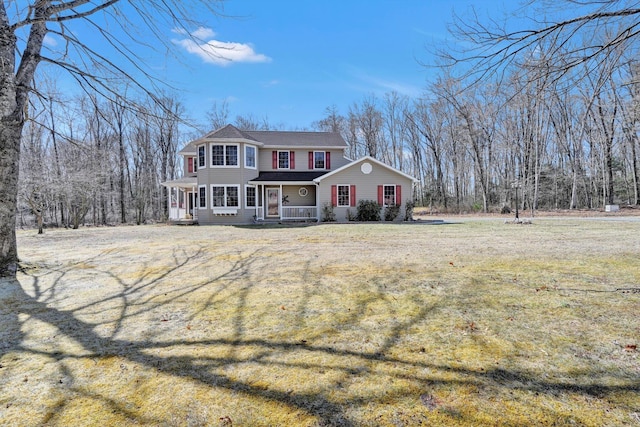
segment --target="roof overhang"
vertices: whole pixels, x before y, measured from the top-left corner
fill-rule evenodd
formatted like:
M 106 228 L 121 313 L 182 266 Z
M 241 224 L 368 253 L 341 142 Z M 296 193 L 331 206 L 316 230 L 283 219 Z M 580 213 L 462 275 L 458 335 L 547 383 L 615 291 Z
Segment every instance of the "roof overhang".
M 301 172 L 280 171 L 276 172 L 261 172 L 258 177 L 248 181 L 250 184 L 257 185 L 315 185 L 314 179 L 327 173 L 326 171 L 309 171 Z
M 162 182 L 161 185 L 171 188 L 176 188 L 191 189 L 197 187 L 197 177 L 185 177 L 179 179 L 170 181 Z
M 314 179 L 314 182 L 319 183 L 324 179 L 338 173 L 342 172 L 342 171 L 356 166 L 366 161 L 370 162 L 393 172 L 410 180 L 414 183 L 418 182 L 418 180 L 410 175 L 407 174 L 384 163 L 370 156 L 365 156 L 328 173 L 322 175 Z

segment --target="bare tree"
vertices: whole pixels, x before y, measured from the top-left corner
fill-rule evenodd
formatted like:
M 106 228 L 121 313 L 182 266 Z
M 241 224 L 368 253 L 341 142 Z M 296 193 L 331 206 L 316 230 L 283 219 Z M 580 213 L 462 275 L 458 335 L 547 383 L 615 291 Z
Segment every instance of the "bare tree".
M 187 3 L 176 0 L 160 1 L 152 0 L 139 3 L 122 2 L 118 0 L 69 0 L 65 1 L 37 0 L 22 2 L 10 0 L 0 4 L 0 118 L 0 174 L 4 181 L 0 189 L 0 275 L 16 276 L 18 256 L 15 231 L 21 136 L 26 119 L 25 113 L 29 96 L 37 92 L 35 84 L 36 72 L 42 63 L 52 64 L 66 71 L 84 88 L 91 88 L 113 98 L 120 97 L 113 89 L 115 80 L 130 80 L 139 90 L 155 85 L 158 81 L 142 66 L 146 62 L 135 55 L 132 45 L 149 47 L 148 34 L 152 34 L 170 51 L 171 44 L 164 35 L 168 29 L 179 28 L 188 33 L 187 25 L 196 27 L 198 23 L 188 17 L 205 16 L 204 12 L 215 13 L 219 2 L 194 0 Z M 78 38 L 74 24 L 91 27 L 98 40 L 93 44 Z M 62 40 L 63 49 L 59 51 L 44 44 L 46 35 L 52 35 Z M 103 53 L 105 44 L 120 54 L 117 58 L 111 58 Z M 135 22 L 144 22 L 146 33 L 134 31 Z
M 516 12 L 517 16 L 506 17 L 502 22 L 494 19 L 484 21 L 474 12 L 472 16 L 456 16 L 450 30 L 465 47 L 438 51 L 439 55 L 448 67 L 462 62 L 473 65 L 465 68 L 464 75 L 475 82 L 498 76 L 499 80 L 512 66 L 519 67 L 527 60 L 527 54 L 544 44 L 547 57 L 536 70 L 531 68 L 530 76 L 533 81 L 545 76 L 550 76 L 552 81 L 560 81 L 572 70 L 579 73 L 579 78 L 584 78 L 597 69 L 599 64 L 617 51 L 624 50 L 637 41 L 640 31 L 640 9 L 634 0 L 529 0 Z M 565 16 L 568 9 L 573 17 L 555 21 L 544 18 L 554 11 L 561 16 Z M 509 28 L 508 23 L 514 21 L 518 23 L 518 29 Z M 530 26 L 523 24 L 523 15 Z

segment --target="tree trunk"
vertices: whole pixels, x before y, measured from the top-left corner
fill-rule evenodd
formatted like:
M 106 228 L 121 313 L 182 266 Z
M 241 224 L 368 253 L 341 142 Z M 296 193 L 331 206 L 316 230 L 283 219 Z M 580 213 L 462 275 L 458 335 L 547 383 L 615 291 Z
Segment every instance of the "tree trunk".
M 18 186 L 20 143 L 20 137 L 22 130 L 22 123 L 14 119 L 11 114 L 2 114 L 0 126 L 0 179 L 1 183 L 0 190 L 0 276 L 15 276 L 17 269 L 18 258 L 16 236 L 16 214 Z M 7 87 L 6 82 L 2 86 L 4 92 L 0 98 L 4 112 L 6 111 L 5 106 L 10 103 L 12 97 L 15 103 L 15 97 L 7 96 Z
M 0 276 L 15 276 L 17 268 L 18 259 L 15 226 L 16 228 L 16 217 L 20 147 L 20 140 L 23 124 L 20 116 L 16 114 L 17 110 L 15 68 L 15 60 L 16 38 L 9 26 L 3 2 L 0 6 L 0 70 L 0 181 L 3 185 L 0 185 Z

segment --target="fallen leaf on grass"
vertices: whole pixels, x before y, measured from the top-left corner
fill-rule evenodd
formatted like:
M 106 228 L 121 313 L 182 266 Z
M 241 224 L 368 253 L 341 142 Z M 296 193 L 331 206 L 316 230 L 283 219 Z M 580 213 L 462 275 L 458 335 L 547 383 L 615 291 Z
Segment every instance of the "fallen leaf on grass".
M 629 344 L 625 346 L 625 351 L 632 352 L 637 350 L 637 345 L 635 344 Z

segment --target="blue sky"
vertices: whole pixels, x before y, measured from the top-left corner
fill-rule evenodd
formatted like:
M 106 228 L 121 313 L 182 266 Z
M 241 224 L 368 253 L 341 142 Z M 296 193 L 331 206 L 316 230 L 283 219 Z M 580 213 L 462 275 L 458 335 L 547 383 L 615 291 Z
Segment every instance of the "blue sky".
M 459 15 L 468 14 L 472 5 L 481 16 L 502 17 L 506 3 L 511 10 L 518 7 L 518 1 L 488 0 L 225 0 L 223 16 L 199 16 L 201 25 L 179 31 L 175 28 L 161 28 L 168 44 L 180 54 L 177 58 L 166 53 L 162 44 L 155 50 L 136 45 L 148 68 L 161 80 L 174 87 L 189 116 L 204 125 L 206 114 L 214 103 L 228 102 L 231 122 L 238 115 L 250 115 L 259 120 L 266 118 L 272 124 L 288 129 L 309 128 L 313 121 L 322 119 L 328 106 L 335 105 L 342 114 L 346 114 L 350 105 L 372 95 L 381 97 L 390 90 L 414 98 L 419 96 L 437 72 L 420 64 L 433 62 L 427 47 L 434 44 L 442 45 L 449 36 L 446 30 L 454 11 Z M 85 40 L 96 30 L 78 28 L 79 37 Z M 62 43 L 56 44 L 54 37 L 49 40 L 53 49 L 62 49 Z M 184 30 L 199 40 L 194 41 Z M 104 44 L 99 49 L 109 50 Z
M 232 119 L 239 114 L 268 119 L 270 123 L 283 125 L 287 129 L 308 128 L 313 121 L 321 119 L 327 107 L 334 105 L 344 114 L 352 104 L 372 94 L 380 97 L 393 90 L 411 97 L 418 97 L 435 73 L 419 63 L 432 61 L 426 45 L 444 42 L 448 36 L 446 26 L 451 22 L 453 10 L 464 15 L 472 4 L 481 13 L 494 13 L 502 8 L 502 2 L 494 0 L 459 0 L 447 1 L 425 0 L 350 0 L 298 1 L 230 0 L 225 2 L 224 13 L 234 17 L 212 18 L 206 27 L 192 29 L 201 41 L 200 46 L 175 30 L 171 37 L 177 48 L 186 53 L 181 62 L 167 62 L 165 78 L 182 89 L 181 95 L 189 113 L 198 120 L 204 120 L 204 112 L 211 109 L 213 103 L 227 101 Z M 229 59 L 216 57 L 217 53 Z

